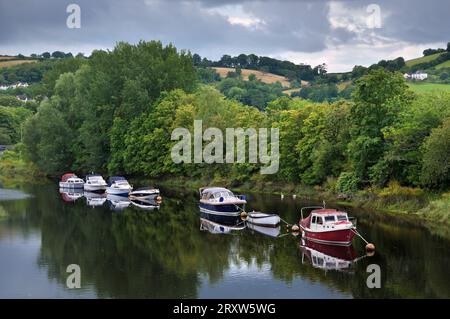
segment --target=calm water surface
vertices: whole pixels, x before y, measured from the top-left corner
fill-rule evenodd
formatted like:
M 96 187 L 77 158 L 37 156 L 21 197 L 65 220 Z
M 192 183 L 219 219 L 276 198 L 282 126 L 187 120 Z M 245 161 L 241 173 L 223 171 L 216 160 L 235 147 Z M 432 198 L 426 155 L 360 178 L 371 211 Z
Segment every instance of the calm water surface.
M 160 208 L 151 210 L 119 198 L 79 197 L 60 193 L 54 185 L 23 187 L 32 197 L 22 197 L 20 193 L 0 191 L 0 298 L 378 298 L 382 297 L 393 298 L 450 298 L 450 241 L 432 235 L 426 230 L 382 214 L 350 209 L 350 215 L 358 217 L 358 228 L 378 249 L 373 257 L 364 257 L 364 243 L 359 239 L 354 239 L 352 248 L 331 248 L 303 242 L 299 238 L 286 233 L 285 229 L 246 229 L 232 231 L 200 220 L 196 192 L 163 190 L 164 201 Z M 276 196 L 249 194 L 250 209 L 279 213 L 288 222 L 298 221 L 300 207 L 315 204 L 301 199 L 281 199 Z M 69 264 L 78 264 L 81 268 L 81 289 L 68 289 L 65 284 L 69 274 L 66 270 Z M 378 264 L 381 269 L 381 289 L 369 289 L 366 284 L 368 264 Z

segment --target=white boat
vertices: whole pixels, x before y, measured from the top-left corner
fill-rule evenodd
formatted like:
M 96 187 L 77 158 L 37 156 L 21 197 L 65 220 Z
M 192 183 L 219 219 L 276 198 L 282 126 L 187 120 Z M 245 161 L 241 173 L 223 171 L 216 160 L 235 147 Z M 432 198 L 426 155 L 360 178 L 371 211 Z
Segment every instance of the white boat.
M 278 215 L 274 214 L 269 214 L 258 212 L 252 211 L 254 212 L 249 212 L 246 221 L 249 223 L 256 225 L 268 227 L 275 227 L 280 224 L 281 219 Z
M 130 199 L 145 200 L 153 200 L 160 196 L 160 192 L 159 189 L 151 187 L 142 187 L 144 188 L 140 188 L 133 190 L 129 193 Z
M 229 224 L 233 225 L 241 221 L 241 214 L 245 209 L 246 199 L 244 195 L 236 195 L 226 188 L 218 187 L 206 187 L 199 189 L 200 199 L 199 204 L 200 212 L 206 215 L 204 216 L 212 221 L 222 224 Z
M 275 238 L 279 236 L 281 232 L 281 228 L 279 225 L 276 227 L 267 227 L 256 225 L 251 223 L 247 223 L 247 228 L 251 230 L 267 236 Z
M 61 181 L 59 182 L 59 186 L 60 188 L 75 189 L 83 189 L 84 185 L 84 181 L 76 176 L 74 173 L 66 173 L 61 177 Z
M 108 185 L 106 189 L 106 193 L 109 194 L 113 195 L 126 196 L 130 193 L 133 188 L 124 177 L 120 176 L 113 176 L 108 179 Z
M 99 191 L 104 191 L 106 188 L 107 184 L 106 182 L 101 175 L 97 174 L 91 174 L 86 176 L 86 179 L 84 185 L 84 190 L 89 191 L 94 191 L 92 192 Z

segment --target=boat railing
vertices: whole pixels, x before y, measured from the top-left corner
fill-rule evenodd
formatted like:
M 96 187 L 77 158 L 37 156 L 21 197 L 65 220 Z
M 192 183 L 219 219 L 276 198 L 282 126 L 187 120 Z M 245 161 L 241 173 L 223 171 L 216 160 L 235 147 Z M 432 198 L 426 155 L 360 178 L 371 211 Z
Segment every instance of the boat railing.
M 303 212 L 304 210 L 313 209 L 322 209 L 325 207 L 321 206 L 309 206 L 307 207 L 302 207 L 301 210 L 301 219 L 304 219 Z

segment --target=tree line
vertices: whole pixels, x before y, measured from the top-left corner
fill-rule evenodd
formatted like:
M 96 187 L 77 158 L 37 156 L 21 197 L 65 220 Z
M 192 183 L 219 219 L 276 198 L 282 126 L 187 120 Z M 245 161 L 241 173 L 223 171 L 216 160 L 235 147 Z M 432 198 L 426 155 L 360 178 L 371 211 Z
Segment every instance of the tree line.
M 211 178 L 239 183 L 247 181 L 288 182 L 316 185 L 333 182 L 339 192 L 351 192 L 367 186 L 382 187 L 395 180 L 403 185 L 436 188 L 449 187 L 449 171 L 450 94 L 441 92 L 425 95 L 414 95 L 408 88 L 401 74 L 380 68 L 374 69 L 357 81 L 352 94 L 352 100 L 318 103 L 282 95 L 269 102 L 263 110 L 247 105 L 232 97 L 228 98 L 215 87 L 200 82 L 190 53 L 152 41 L 134 45 L 119 43 L 111 52 L 95 51 L 90 58 L 73 67 L 77 70 L 53 74 L 47 85 L 54 83 L 50 98 L 41 102 L 36 113 L 27 119 L 23 129 L 24 155 L 49 175 L 58 175 L 70 170 L 82 173 L 93 171 L 153 177 L 176 176 Z M 256 128 L 277 126 L 280 130 L 280 170 L 277 175 L 259 175 L 259 164 L 240 163 L 228 164 L 173 164 L 169 153 L 176 141 L 170 141 L 173 128 L 182 127 L 192 129 L 194 119 L 203 119 L 203 128 L 216 127 L 224 130 L 228 127 Z

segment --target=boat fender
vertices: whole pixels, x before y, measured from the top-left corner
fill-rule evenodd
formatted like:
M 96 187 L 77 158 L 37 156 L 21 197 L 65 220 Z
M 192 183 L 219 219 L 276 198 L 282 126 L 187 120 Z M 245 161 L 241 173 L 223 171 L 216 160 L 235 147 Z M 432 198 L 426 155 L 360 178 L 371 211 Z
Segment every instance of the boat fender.
M 293 232 L 298 232 L 300 229 L 298 225 L 293 225 L 291 229 Z
M 368 252 L 374 252 L 375 250 L 375 245 L 371 243 L 369 243 L 365 246 L 366 252 L 370 253 Z
M 246 220 L 248 216 L 247 212 L 246 211 L 242 211 L 240 215 L 240 216 L 242 220 Z
M 161 196 L 157 196 L 156 198 L 156 202 L 159 203 L 163 202 L 162 201 L 162 197 Z

